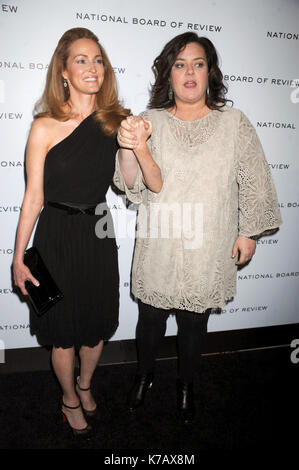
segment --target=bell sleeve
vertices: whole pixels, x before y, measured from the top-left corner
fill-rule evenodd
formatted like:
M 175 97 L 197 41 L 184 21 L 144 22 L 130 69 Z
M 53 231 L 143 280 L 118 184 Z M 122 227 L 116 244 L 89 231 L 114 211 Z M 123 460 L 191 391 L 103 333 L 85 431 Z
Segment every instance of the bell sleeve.
M 247 237 L 268 235 L 275 232 L 282 222 L 275 188 L 271 173 L 259 139 L 253 126 L 245 115 L 241 113 L 237 137 L 236 149 L 237 157 L 237 173 L 239 212 L 239 235 Z

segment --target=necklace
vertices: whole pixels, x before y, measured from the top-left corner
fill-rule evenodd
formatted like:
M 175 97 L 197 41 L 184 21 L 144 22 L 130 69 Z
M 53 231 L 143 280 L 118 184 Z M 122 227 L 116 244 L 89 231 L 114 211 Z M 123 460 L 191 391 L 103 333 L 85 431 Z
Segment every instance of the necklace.
M 182 120 L 170 113 L 167 113 L 168 118 L 171 132 L 177 141 L 189 147 L 193 147 L 204 143 L 213 135 L 218 124 L 219 118 L 219 113 L 215 114 L 212 110 L 200 119 L 195 120 L 191 121 Z
M 187 132 L 188 140 L 190 145 L 192 144 L 191 133 L 191 123 L 189 120 L 187 128 Z
M 200 119 L 204 117 L 212 111 L 212 110 L 205 105 L 194 115 L 193 115 L 191 119 L 188 116 L 188 119 L 181 117 L 180 118 L 181 114 L 176 107 L 173 108 L 168 111 L 174 116 L 183 121 L 189 122 L 190 121 L 195 121 Z M 184 112 L 183 115 L 185 118 Z

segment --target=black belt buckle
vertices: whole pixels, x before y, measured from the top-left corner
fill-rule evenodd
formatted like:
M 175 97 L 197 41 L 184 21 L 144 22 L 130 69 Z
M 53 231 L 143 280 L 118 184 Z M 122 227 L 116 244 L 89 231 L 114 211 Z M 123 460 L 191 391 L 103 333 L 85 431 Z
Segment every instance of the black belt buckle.
M 96 206 L 88 207 L 80 207 L 70 206 L 66 204 L 48 201 L 47 204 L 50 206 L 66 211 L 68 215 L 82 214 L 87 215 L 87 214 L 94 215 L 95 215 L 95 212 Z
M 78 209 L 82 214 L 87 215 L 94 215 L 95 213 L 95 207 L 89 207 L 85 208 L 78 208 Z
M 69 211 L 67 212 L 71 215 L 76 214 L 90 215 L 94 214 L 95 209 L 94 207 L 88 208 L 90 207 L 85 208 L 75 207 L 70 207 Z

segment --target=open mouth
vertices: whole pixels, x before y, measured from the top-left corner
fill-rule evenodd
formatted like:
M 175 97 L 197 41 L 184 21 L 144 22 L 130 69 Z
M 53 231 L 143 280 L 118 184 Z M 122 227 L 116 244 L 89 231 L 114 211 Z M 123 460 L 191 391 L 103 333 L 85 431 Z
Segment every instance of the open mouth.
M 188 81 L 184 83 L 184 87 L 189 88 L 195 88 L 197 85 L 198 84 L 194 81 L 190 81 L 192 80 Z
M 97 78 L 93 77 L 88 78 L 84 79 L 85 82 L 96 82 L 97 80 Z

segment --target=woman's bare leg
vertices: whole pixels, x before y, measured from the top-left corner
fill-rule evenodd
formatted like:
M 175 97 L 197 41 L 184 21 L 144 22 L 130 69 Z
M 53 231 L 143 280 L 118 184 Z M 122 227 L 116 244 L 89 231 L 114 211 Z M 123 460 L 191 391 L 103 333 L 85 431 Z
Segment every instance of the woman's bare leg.
M 97 367 L 103 348 L 104 342 L 101 340 L 98 345 L 94 347 L 82 346 L 79 351 L 80 360 L 81 362 L 79 384 L 81 388 L 86 389 L 90 387 L 92 377 L 96 367 Z M 96 404 L 90 390 L 86 391 L 82 391 L 78 386 L 77 391 L 81 399 L 83 408 L 88 411 L 92 411 L 96 409 Z
M 74 386 L 75 348 L 69 348 L 65 349 L 61 348 L 57 348 L 53 346 L 52 353 L 52 362 L 55 373 L 61 386 L 63 395 L 62 398 L 63 403 L 69 406 L 77 406 L 80 402 Z M 84 429 L 87 425 L 83 412 L 81 407 L 77 409 L 71 410 L 63 406 L 61 407 L 68 420 L 71 427 L 78 429 Z

